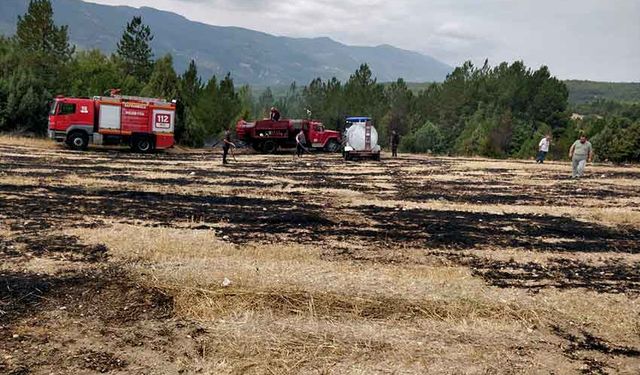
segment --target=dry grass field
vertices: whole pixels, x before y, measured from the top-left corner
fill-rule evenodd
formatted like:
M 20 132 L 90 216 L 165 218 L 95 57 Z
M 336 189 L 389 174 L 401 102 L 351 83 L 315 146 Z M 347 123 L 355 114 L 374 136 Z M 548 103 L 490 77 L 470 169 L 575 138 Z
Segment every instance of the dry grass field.
M 246 374 L 536 374 L 638 374 L 640 365 L 640 167 L 589 166 L 584 180 L 570 180 L 570 164 L 403 155 L 378 162 L 344 163 L 338 155 L 314 154 L 295 161 L 290 154 L 270 156 L 241 155 L 227 167 L 221 166 L 218 150 L 144 155 L 102 150 L 71 152 L 47 142 L 0 138 L 0 373 L 15 374 Z

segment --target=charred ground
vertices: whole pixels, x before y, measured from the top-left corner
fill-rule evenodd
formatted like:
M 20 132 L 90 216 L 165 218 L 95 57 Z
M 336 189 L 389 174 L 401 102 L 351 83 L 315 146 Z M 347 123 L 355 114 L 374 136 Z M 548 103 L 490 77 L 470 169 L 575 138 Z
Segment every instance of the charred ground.
M 207 152 L 146 155 L 98 151 L 83 153 L 0 144 L 0 305 L 0 334 L 4 343 L 0 351 L 0 371 L 8 373 L 45 373 L 62 367 L 67 374 L 79 371 L 124 373 L 195 372 L 206 369 L 205 343 L 211 340 L 205 323 L 175 313 L 175 290 L 152 287 L 130 269 L 130 259 L 114 256 L 109 246 L 70 234 L 75 230 L 111 230 L 125 226 L 211 232 L 231 246 L 313 245 L 330 264 L 369 267 L 456 267 L 468 270 L 473 278 L 496 290 L 521 291 L 529 295 L 583 291 L 595 294 L 593 298 L 615 296 L 635 302 L 640 291 L 640 242 L 639 169 L 607 166 L 590 167 L 587 178 L 578 182 L 567 178 L 567 164 L 540 166 L 527 162 L 503 162 L 480 159 L 433 158 L 408 156 L 379 163 L 345 163 L 334 155 L 314 155 L 295 161 L 288 155 L 269 157 L 238 155 L 238 163 L 222 169 L 216 155 Z M 619 343 L 617 336 L 591 332 L 593 327 L 559 319 L 555 322 L 540 318 L 537 329 L 555 340 L 544 349 L 567 360 L 566 368 L 589 373 L 624 372 L 640 364 L 640 333 L 637 329 Z M 339 295 L 314 294 L 297 286 L 293 291 L 253 295 L 252 309 L 264 305 L 296 315 L 315 300 L 315 317 L 343 317 L 343 311 L 352 311 L 356 318 L 376 321 L 429 319 L 422 301 L 407 301 L 399 297 L 378 296 L 375 303 Z M 282 362 L 268 363 L 277 372 L 298 372 L 288 361 L 297 361 L 294 350 L 291 359 L 281 352 Z M 206 298 L 221 305 L 243 302 L 233 292 Z M 258 364 L 243 369 L 233 365 L 225 372 L 260 372 L 267 369 Z M 393 353 L 393 345 L 378 341 L 372 352 Z M 514 349 L 526 363 L 534 348 Z M 149 259 L 140 259 L 137 267 L 155 267 Z M 356 351 L 373 360 L 365 344 Z M 309 362 L 304 371 L 324 371 Z M 446 307 L 433 310 L 446 315 Z

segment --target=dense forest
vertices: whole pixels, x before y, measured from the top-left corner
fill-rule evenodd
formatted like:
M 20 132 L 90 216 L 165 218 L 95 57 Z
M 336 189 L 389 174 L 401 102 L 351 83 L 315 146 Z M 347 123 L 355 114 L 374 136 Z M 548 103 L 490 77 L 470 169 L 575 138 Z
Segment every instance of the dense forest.
M 640 102 L 640 82 L 599 82 L 575 80 L 569 80 L 564 83 L 568 86 L 570 92 L 569 101 L 572 104 L 584 104 L 599 100 L 610 100 L 631 103 L 636 102 Z
M 338 128 L 346 115 L 368 115 L 374 119 L 384 145 L 392 128 L 402 135 L 401 147 L 404 151 L 446 154 L 528 158 L 535 154 L 539 139 L 549 132 L 554 136 L 551 157 L 565 158 L 570 144 L 582 130 L 591 137 L 599 160 L 640 161 L 640 111 L 637 103 L 601 101 L 583 104 L 579 111 L 587 116 L 572 119 L 568 103 L 569 93 L 566 84 L 554 77 L 545 66 L 533 71 L 521 62 L 503 63 L 491 68 L 487 62 L 479 68 L 468 62 L 457 68 L 441 83 L 434 83 L 417 92 L 401 79 L 389 84 L 378 83 L 368 65 L 362 64 L 346 82 L 316 79 L 301 88 L 294 83 L 280 96 L 267 89 L 255 94 L 249 86 L 235 87 L 231 74 L 202 81 L 195 61 L 181 74 L 175 72 L 171 55 L 155 57 L 150 45 L 153 33 L 140 17 L 134 17 L 125 25 L 115 53 L 108 56 L 97 50 L 77 51 L 69 43 L 67 27 L 55 25 L 50 0 L 31 0 L 26 14 L 18 18 L 16 36 L 0 38 L 0 131 L 44 134 L 47 126 L 48 103 L 55 95 L 82 96 L 102 95 L 112 88 L 120 88 L 124 94 L 160 97 L 177 100 L 176 138 L 184 145 L 201 146 L 241 118 L 250 119 L 265 117 L 270 106 L 277 106 L 284 116 L 292 118 L 311 116 L 322 121 L 329 127 Z

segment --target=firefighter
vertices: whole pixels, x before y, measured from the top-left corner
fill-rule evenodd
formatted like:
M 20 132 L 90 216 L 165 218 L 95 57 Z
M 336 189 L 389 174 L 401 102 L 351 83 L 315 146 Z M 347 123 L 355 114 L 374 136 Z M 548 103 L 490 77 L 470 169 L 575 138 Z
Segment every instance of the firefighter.
M 280 117 L 281 117 L 280 113 L 277 108 L 273 107 L 271 107 L 270 112 L 270 118 L 271 120 L 276 122 L 279 121 Z
M 236 145 L 231 141 L 231 133 L 229 129 L 226 129 L 225 132 L 223 140 L 223 165 L 228 164 L 227 157 L 230 147 L 234 147 L 235 149 Z
M 392 157 L 396 157 L 398 156 L 397 152 L 398 146 L 400 142 L 400 137 L 396 130 L 393 130 L 392 132 L 391 139 Z
M 306 141 L 305 135 L 303 130 L 301 129 L 297 135 L 296 136 L 296 155 L 300 158 L 306 149 L 305 145 Z

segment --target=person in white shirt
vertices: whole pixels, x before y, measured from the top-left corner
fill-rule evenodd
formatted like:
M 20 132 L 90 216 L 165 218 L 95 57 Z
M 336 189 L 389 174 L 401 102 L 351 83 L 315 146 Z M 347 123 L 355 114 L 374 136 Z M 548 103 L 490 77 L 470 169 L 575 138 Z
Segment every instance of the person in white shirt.
M 548 134 L 539 142 L 539 148 L 538 153 L 536 159 L 536 163 L 544 163 L 544 161 L 548 152 L 549 152 L 549 148 L 551 143 L 551 136 L 552 135 Z

